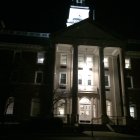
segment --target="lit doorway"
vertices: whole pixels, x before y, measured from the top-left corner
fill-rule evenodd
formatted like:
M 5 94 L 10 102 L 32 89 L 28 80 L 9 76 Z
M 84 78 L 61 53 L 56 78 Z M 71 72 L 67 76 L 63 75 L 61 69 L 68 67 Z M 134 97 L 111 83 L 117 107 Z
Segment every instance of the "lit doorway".
M 83 124 L 90 123 L 91 123 L 91 102 L 88 98 L 84 97 L 80 99 L 82 100 L 79 101 L 79 123 L 85 123 Z

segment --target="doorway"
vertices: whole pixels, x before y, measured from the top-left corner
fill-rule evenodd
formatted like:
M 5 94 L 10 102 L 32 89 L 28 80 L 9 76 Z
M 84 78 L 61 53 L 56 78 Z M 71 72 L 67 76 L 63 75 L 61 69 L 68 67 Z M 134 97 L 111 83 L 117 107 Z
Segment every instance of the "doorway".
M 88 123 L 86 124 L 91 123 L 91 102 L 88 98 L 84 97 L 80 99 L 79 104 L 79 123 L 83 123 L 85 124 Z

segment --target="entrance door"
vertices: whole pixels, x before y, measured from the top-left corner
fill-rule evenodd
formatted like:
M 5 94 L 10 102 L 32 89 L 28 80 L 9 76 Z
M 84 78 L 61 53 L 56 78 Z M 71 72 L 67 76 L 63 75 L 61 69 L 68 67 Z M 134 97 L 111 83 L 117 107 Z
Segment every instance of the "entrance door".
M 87 98 L 86 97 L 82 98 L 79 102 L 79 123 L 91 123 L 91 101 Z

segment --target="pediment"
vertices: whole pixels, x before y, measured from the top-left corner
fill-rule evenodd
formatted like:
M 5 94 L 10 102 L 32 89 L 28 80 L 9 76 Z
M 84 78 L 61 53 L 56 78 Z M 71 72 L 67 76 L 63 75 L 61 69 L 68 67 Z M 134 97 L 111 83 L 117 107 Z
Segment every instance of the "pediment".
M 105 30 L 99 26 L 98 25 L 95 21 L 91 21 L 90 19 L 86 19 L 82 21 L 74 24 L 75 25 L 72 25 L 59 32 L 58 32 L 54 35 L 56 38 L 60 38 L 62 39 L 66 38 L 69 39 L 67 38 L 74 39 L 87 39 L 99 41 L 103 40 L 110 41 L 120 41 L 119 39 L 111 34 L 106 30 Z

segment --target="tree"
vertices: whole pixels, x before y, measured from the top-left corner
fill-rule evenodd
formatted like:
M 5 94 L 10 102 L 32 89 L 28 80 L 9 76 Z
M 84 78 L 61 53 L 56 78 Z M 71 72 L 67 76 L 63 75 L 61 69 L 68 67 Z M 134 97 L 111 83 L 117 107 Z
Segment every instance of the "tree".
M 64 99 L 65 101 L 66 98 L 70 98 L 71 94 L 70 95 L 70 91 L 64 89 L 56 88 L 55 90 L 54 88 L 53 95 L 53 100 L 52 113 L 54 113 L 54 110 L 58 108 L 59 107 L 61 107 L 65 105 L 65 102 L 61 102 L 58 107 L 57 105 L 56 107 L 56 105 L 60 100 Z

